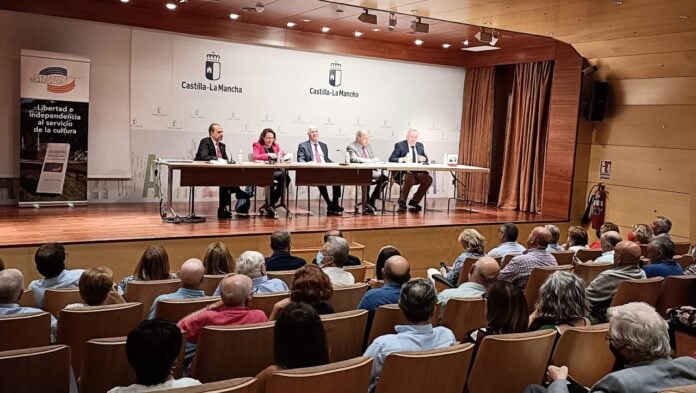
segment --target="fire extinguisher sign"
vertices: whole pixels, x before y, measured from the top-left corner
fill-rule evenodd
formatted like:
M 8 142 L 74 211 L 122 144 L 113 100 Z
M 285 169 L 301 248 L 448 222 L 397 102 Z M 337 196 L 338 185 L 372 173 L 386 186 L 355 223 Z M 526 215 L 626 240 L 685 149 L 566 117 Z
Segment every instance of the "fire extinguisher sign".
M 612 165 L 612 161 L 610 160 L 600 160 L 599 175 L 600 180 L 610 180 L 611 176 Z

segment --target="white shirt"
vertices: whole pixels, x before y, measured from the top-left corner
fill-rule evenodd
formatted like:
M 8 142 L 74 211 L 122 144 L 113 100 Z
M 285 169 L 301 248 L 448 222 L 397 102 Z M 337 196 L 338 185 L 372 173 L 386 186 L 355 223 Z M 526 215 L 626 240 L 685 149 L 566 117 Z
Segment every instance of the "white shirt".
M 353 275 L 339 267 L 332 267 L 324 267 L 323 270 L 327 275 L 330 279 L 332 285 L 337 286 L 343 286 L 355 284 L 355 280 Z
M 614 250 L 608 250 L 610 251 L 603 252 L 601 256 L 597 257 L 593 262 L 614 262 Z
M 193 386 L 202 384 L 201 382 L 195 379 L 189 378 L 181 378 L 179 379 L 170 379 L 161 384 L 148 386 L 145 385 L 135 384 L 125 387 L 115 387 L 108 391 L 108 393 L 129 393 L 146 392 L 166 390 L 176 388 Z

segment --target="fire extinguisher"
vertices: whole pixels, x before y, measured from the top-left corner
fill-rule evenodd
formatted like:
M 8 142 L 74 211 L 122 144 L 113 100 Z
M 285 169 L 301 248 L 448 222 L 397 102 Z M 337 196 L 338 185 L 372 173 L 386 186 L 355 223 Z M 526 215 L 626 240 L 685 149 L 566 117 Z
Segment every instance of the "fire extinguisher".
M 589 193 L 586 209 L 581 221 L 584 225 L 591 221 L 593 229 L 599 229 L 604 224 L 605 216 L 605 206 L 606 198 L 605 183 L 600 183 L 594 186 L 593 186 Z

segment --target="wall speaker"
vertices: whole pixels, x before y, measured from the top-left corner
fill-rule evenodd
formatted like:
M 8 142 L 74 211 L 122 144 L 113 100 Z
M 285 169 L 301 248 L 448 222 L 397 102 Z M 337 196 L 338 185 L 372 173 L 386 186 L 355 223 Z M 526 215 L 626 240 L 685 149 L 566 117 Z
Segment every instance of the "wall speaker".
M 604 81 L 596 81 L 592 83 L 588 98 L 586 101 L 583 116 L 586 120 L 595 121 L 603 121 L 607 104 L 608 92 L 609 89 L 608 82 Z

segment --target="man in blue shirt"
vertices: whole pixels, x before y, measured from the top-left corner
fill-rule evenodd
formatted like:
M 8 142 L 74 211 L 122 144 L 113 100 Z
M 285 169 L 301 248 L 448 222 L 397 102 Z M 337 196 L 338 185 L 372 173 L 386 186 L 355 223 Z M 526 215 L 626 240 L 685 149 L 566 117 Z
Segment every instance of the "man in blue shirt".
M 252 279 L 253 292 L 258 293 L 284 292 L 290 290 L 289 289 L 284 281 L 276 278 L 270 280 L 267 275 L 264 257 L 260 252 L 254 251 L 246 251 L 241 254 L 236 263 L 237 273 L 245 275 Z
M 374 359 L 372 369 L 369 391 L 374 391 L 386 357 L 393 352 L 425 350 L 447 347 L 457 343 L 453 333 L 450 329 L 441 326 L 433 327 L 431 321 L 437 301 L 437 295 L 433 284 L 427 279 L 417 279 L 405 283 L 402 288 L 399 300 L 399 306 L 408 324 L 395 326 L 396 334 L 390 334 L 379 337 L 367 348 L 364 355 Z
M 44 291 L 48 288 L 74 288 L 78 286 L 79 280 L 85 269 L 77 269 L 71 270 L 65 269 L 65 262 L 66 254 L 63 244 L 53 243 L 40 246 L 35 255 L 36 270 L 46 278 L 32 281 L 29 285 L 28 289 L 32 290 L 35 300 L 37 308 L 43 308 L 44 300 Z
M 29 313 L 41 313 L 43 310 L 31 307 L 23 307 L 18 304 L 20 298 L 23 292 L 23 274 L 17 269 L 11 268 L 0 271 L 0 315 L 11 315 Z M 51 338 L 51 342 L 54 342 L 55 335 L 57 324 L 56 318 L 50 314 Z M 3 339 L 10 339 L 6 337 Z
M 648 245 L 647 250 L 647 256 L 651 263 L 643 268 L 648 278 L 659 276 L 664 277 L 675 275 L 683 275 L 683 270 L 679 263 L 673 260 L 675 246 L 673 241 L 666 236 L 655 236 Z
M 148 319 L 154 319 L 156 312 L 158 302 L 164 300 L 186 299 L 206 296 L 205 295 L 204 291 L 200 289 L 203 278 L 205 272 L 205 268 L 202 262 L 198 259 L 194 258 L 190 258 L 183 263 L 180 269 L 179 276 L 181 283 L 181 287 L 177 291 L 172 293 L 159 295 L 154 300 L 148 315 Z
M 492 257 L 503 257 L 507 254 L 520 254 L 525 251 L 525 247 L 517 242 L 518 234 L 518 229 L 514 223 L 504 223 L 499 230 L 501 244 L 489 251 L 486 255 Z

